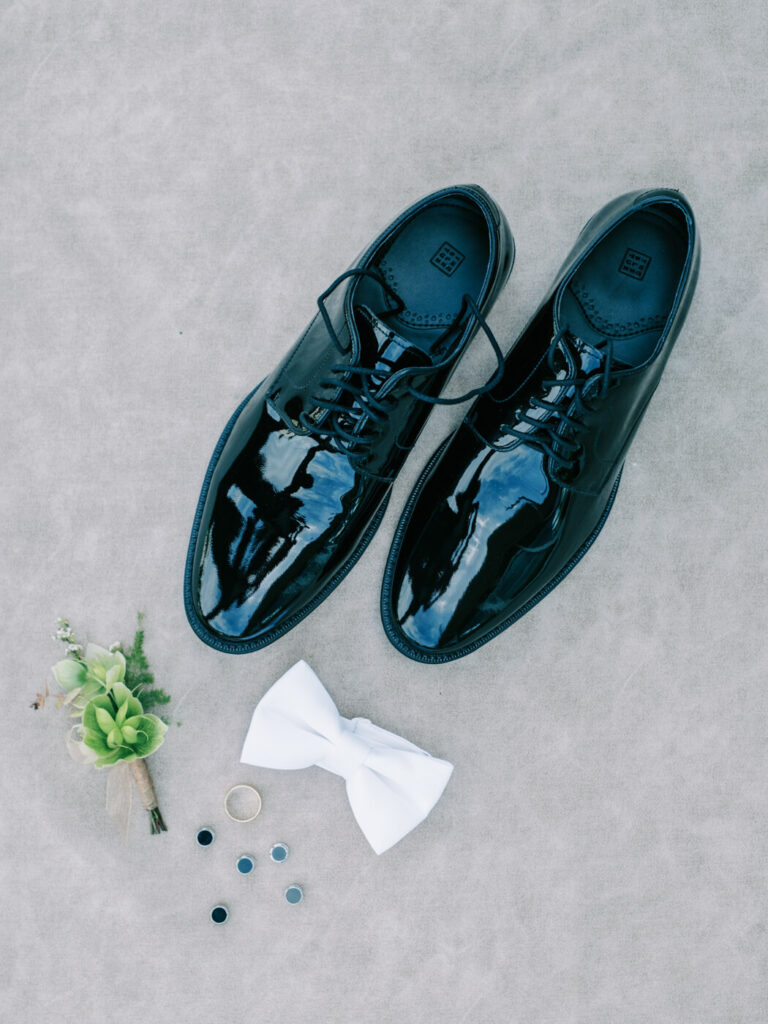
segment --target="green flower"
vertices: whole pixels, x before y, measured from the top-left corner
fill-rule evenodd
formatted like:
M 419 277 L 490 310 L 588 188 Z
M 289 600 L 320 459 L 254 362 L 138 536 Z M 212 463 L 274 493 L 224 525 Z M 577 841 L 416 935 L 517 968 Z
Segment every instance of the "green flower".
M 59 685 L 71 694 L 67 702 L 71 704 L 77 715 L 83 710 L 90 700 L 99 695 L 108 693 L 115 684 L 124 682 L 126 668 L 126 661 L 121 651 L 110 652 L 99 645 L 88 643 L 84 658 L 66 658 L 53 665 L 53 673 Z
M 106 767 L 121 761 L 127 762 L 147 756 L 159 747 L 168 728 L 156 715 L 144 713 L 140 702 L 123 683 L 117 682 L 111 685 L 109 693 L 91 698 L 83 711 L 84 743 L 98 755 L 96 767 Z
M 54 665 L 52 670 L 56 680 L 63 689 L 69 691 L 84 685 L 87 677 L 87 666 L 81 661 L 71 658 L 65 658 Z
M 102 683 L 105 689 L 109 689 L 115 684 L 124 680 L 126 668 L 125 656 L 118 649 L 112 652 L 96 644 L 88 643 L 86 649 L 84 661 L 90 677 Z

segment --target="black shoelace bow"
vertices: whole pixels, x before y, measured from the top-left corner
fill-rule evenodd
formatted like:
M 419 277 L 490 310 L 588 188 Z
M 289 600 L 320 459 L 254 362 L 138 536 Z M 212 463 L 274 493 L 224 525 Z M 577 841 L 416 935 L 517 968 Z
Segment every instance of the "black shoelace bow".
M 358 471 L 372 478 L 389 481 L 394 477 L 379 475 L 360 465 L 360 460 L 368 451 L 375 437 L 378 425 L 386 420 L 391 408 L 390 393 L 380 398 L 376 396 L 388 378 L 396 373 L 404 377 L 436 373 L 453 363 L 457 356 L 453 354 L 430 366 L 416 366 L 390 370 L 353 364 L 333 364 L 329 372 L 334 375 L 319 382 L 321 387 L 336 388 L 352 398 L 351 403 L 344 405 L 337 401 L 319 396 L 313 398 L 316 407 L 331 413 L 320 426 L 303 410 L 299 415 L 299 424 L 311 434 L 328 437 L 353 460 Z M 469 310 L 488 338 L 497 360 L 497 366 L 493 375 L 486 383 L 459 396 L 447 398 L 431 396 L 409 385 L 404 390 L 413 397 L 433 405 L 452 405 L 464 402 L 488 391 L 500 382 L 504 369 L 504 358 L 499 345 L 472 297 L 464 293 L 461 308 L 457 316 L 435 342 L 438 346 L 461 322 Z M 372 277 L 396 303 L 395 308 L 384 311 L 381 315 L 401 312 L 405 307 L 401 299 L 389 285 L 378 270 L 356 268 L 342 273 L 317 300 L 319 310 L 329 334 L 340 353 L 345 351 L 336 333 L 324 304 L 326 299 L 344 279 L 351 277 Z M 356 429 L 351 430 L 342 424 L 341 419 L 350 420 Z M 363 423 L 370 428 L 363 431 Z

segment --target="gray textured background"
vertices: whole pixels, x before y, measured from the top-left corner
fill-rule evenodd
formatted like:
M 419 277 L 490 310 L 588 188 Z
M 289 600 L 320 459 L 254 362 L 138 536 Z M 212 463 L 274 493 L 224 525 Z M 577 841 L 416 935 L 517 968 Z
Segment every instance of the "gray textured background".
M 763 0 L 433 3 L 86 0 L 20 0 L 0 3 L 0 319 L 2 326 L 3 829 L 0 1000 L 4 1020 L 16 1022 L 270 1024 L 730 1024 L 768 1021 L 765 581 L 766 245 L 766 9 Z M 614 511 L 588 559 L 537 609 L 478 654 L 444 668 L 419 667 L 394 651 L 378 623 L 378 587 L 396 518 L 422 464 L 462 412 L 437 409 L 399 481 L 382 528 L 354 572 L 315 614 L 267 651 L 235 659 L 204 647 L 187 627 L 180 597 L 185 550 L 198 491 L 213 444 L 235 405 L 297 338 L 324 287 L 403 207 L 430 190 L 463 180 L 482 183 L 506 210 L 519 246 L 517 268 L 489 320 L 506 348 L 529 316 L 584 221 L 612 196 L 637 186 L 679 186 L 695 206 L 703 241 L 703 269 L 692 313 L 630 456 Z M 301 655 L 313 665 L 346 715 L 363 714 L 456 763 L 454 777 L 429 821 L 379 859 L 356 829 L 339 780 L 315 768 L 298 774 L 239 768 L 237 758 L 252 707 L 271 682 Z M 159 679 L 175 696 L 175 725 L 151 764 L 170 833 L 151 839 L 137 811 L 125 844 L 103 812 L 104 777 L 67 759 L 62 715 L 27 708 L 59 651 L 49 637 L 57 613 L 94 641 L 129 640 L 137 607 L 147 610 L 148 648 Z M 261 786 L 265 812 L 251 827 L 227 824 L 220 806 L 225 788 L 243 778 Z M 492 360 L 478 341 L 452 382 L 457 392 L 485 378 Z M 236 878 L 231 859 L 244 849 L 258 854 L 256 878 Z M 287 866 L 268 865 L 265 850 L 278 838 L 293 847 Z M 220 898 L 232 906 L 229 925 L 214 929 L 206 912 Z M 198 851 L 193 831 L 205 822 L 219 829 L 215 847 Z M 280 893 L 294 879 L 305 885 L 305 904 L 288 908 Z

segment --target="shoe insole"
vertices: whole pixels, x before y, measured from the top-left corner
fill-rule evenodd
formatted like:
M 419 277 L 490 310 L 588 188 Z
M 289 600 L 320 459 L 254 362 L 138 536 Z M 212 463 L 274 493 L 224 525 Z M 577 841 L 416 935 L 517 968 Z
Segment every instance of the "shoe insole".
M 396 236 L 377 264 L 389 285 L 402 301 L 404 308 L 395 312 L 392 297 L 379 298 L 384 294 L 372 279 L 361 280 L 354 302 L 374 307 L 380 315 L 387 306 L 391 309 L 382 317 L 393 331 L 433 359 L 439 356 L 435 344 L 441 337 L 447 346 L 446 330 L 461 313 L 463 295 L 468 292 L 477 302 L 487 270 L 489 257 L 488 225 L 482 215 L 469 204 L 447 202 L 427 207 L 414 217 Z
M 639 211 L 620 223 L 597 246 L 573 276 L 563 294 L 561 302 L 561 323 L 588 344 L 599 345 L 609 338 L 613 340 L 613 353 L 616 361 L 629 367 L 639 366 L 651 356 L 669 316 L 687 255 L 687 239 L 680 222 L 658 205 L 651 210 Z

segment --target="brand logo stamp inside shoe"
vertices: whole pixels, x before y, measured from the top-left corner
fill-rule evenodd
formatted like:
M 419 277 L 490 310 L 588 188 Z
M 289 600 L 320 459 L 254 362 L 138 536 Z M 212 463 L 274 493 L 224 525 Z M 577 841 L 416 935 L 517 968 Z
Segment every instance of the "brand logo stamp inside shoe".
M 447 241 L 442 243 L 439 248 L 430 259 L 430 263 L 447 276 L 451 276 L 465 259 L 465 255 Z
M 619 268 L 619 272 L 637 280 L 643 280 L 651 261 L 651 256 L 631 248 L 627 248 Z

